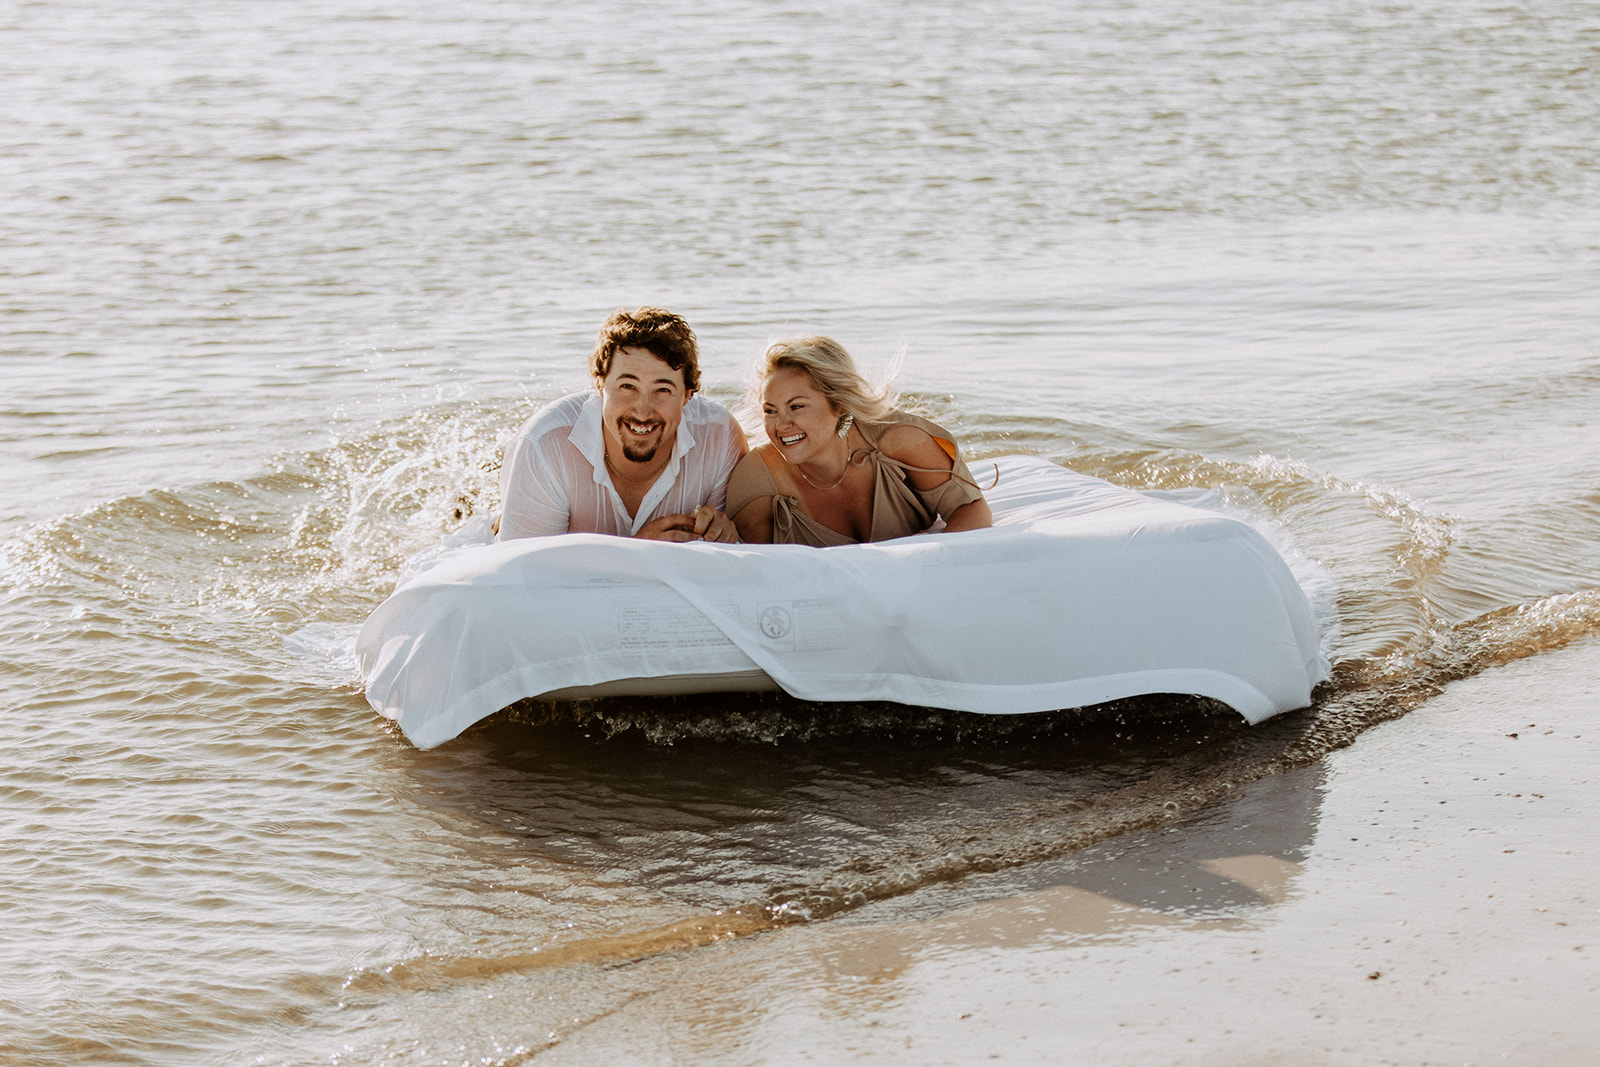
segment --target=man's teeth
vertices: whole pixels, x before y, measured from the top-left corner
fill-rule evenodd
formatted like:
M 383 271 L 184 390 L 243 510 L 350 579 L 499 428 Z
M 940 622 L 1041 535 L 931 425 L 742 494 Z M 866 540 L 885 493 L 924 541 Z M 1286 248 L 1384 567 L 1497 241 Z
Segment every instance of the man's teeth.
M 643 436 L 653 432 L 656 428 L 657 424 L 653 422 L 647 423 L 639 423 L 625 420 L 624 425 L 632 434 Z

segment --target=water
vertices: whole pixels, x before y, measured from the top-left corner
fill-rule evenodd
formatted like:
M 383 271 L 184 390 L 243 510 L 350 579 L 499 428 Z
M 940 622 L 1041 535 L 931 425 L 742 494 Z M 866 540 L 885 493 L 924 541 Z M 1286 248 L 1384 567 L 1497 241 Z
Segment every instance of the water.
M 0 7 L 4 314 L 0 345 L 0 681 L 3 693 L 0 1057 L 24 1063 L 519 1062 L 649 984 L 628 962 L 792 922 L 845 922 L 869 901 L 962 899 L 1047 879 L 1080 848 L 1204 804 L 1242 782 L 1308 763 L 1462 676 L 1600 632 L 1600 147 L 1600 24 L 1589 4 L 1205 2 L 818 5 L 421 3 L 205 6 L 85 1 Z M 681 310 L 700 331 L 711 394 L 732 402 L 765 339 L 806 329 L 833 333 L 871 366 L 906 348 L 903 385 L 982 456 L 1026 450 L 1139 488 L 1208 488 L 1281 530 L 1338 583 L 1335 674 L 1313 709 L 1248 729 L 1207 705 L 1168 699 L 1012 721 L 873 706 L 821 709 L 767 697 L 522 709 L 439 750 L 419 754 L 367 707 L 348 672 L 285 644 L 308 627 L 359 622 L 387 592 L 402 560 L 493 500 L 499 446 L 535 406 L 578 386 L 593 332 L 612 307 L 650 302 Z

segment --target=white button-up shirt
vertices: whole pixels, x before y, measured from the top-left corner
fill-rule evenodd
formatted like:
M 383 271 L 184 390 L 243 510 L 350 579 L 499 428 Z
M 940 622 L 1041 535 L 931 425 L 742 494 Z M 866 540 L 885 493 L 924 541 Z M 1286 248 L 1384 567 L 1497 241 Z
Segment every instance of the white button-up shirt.
M 498 540 L 572 532 L 593 532 L 631 537 L 656 516 L 692 513 L 701 503 L 724 508 L 728 478 L 745 451 L 744 431 L 726 408 L 695 393 L 685 405 L 671 457 L 633 516 L 629 515 L 605 465 L 601 394 L 595 389 L 564 396 L 539 411 L 522 426 L 506 447 L 500 481 L 502 506 Z

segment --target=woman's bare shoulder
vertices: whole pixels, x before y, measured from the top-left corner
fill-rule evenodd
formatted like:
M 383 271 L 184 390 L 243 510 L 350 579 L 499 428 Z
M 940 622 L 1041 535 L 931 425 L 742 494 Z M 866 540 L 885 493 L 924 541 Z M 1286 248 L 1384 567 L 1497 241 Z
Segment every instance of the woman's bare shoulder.
M 878 439 L 877 448 L 887 456 L 910 466 L 950 469 L 952 462 L 951 455 L 929 429 L 912 423 L 898 423 L 886 427 Z

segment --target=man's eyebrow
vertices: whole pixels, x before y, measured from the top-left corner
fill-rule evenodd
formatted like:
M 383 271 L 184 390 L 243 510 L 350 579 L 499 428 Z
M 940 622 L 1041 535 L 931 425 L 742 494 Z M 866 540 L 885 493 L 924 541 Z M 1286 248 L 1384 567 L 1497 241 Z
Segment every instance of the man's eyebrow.
M 667 384 L 676 387 L 682 384 L 680 379 L 669 374 L 664 374 L 650 380 L 650 384 Z M 629 380 L 642 383 L 645 379 L 641 375 L 631 372 L 619 371 L 616 376 L 616 381 Z

